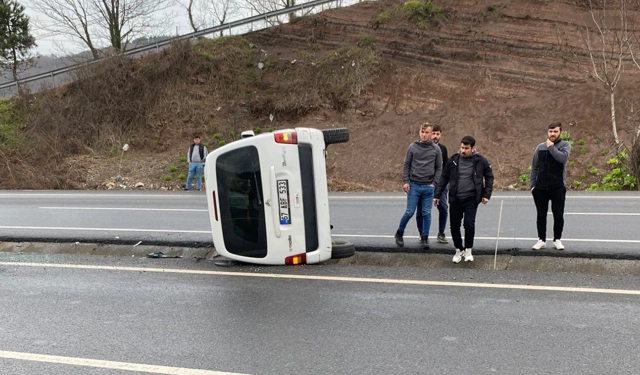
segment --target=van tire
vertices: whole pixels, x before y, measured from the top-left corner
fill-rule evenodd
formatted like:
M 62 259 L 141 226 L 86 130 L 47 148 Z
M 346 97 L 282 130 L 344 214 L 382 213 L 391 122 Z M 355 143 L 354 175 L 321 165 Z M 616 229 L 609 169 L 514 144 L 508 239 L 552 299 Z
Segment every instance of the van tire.
M 355 254 L 355 246 L 353 243 L 345 241 L 332 241 L 332 252 L 331 259 L 341 259 L 350 257 Z
M 325 145 L 327 146 L 330 144 L 343 143 L 348 142 L 349 138 L 349 132 L 347 128 L 337 128 L 333 129 L 326 129 L 322 130 L 324 138 Z

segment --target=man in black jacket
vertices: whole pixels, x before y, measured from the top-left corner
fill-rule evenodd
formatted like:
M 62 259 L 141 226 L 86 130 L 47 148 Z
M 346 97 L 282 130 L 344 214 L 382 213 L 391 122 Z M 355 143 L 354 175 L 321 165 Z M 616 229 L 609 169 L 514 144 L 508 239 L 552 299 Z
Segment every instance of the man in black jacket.
M 566 141 L 561 140 L 562 127 L 560 122 L 549 124 L 546 141 L 537 146 L 533 158 L 530 175 L 530 185 L 537 212 L 537 225 L 538 241 L 531 247 L 536 250 L 546 247 L 546 233 L 548 208 L 550 200 L 554 221 L 553 232 L 554 230 L 553 245 L 558 251 L 564 249 L 561 239 L 564 223 L 563 217 L 566 193 L 566 167 L 572 146 Z
M 451 233 L 455 248 L 454 263 L 459 263 L 464 256 L 465 261 L 474 261 L 472 251 L 475 232 L 475 219 L 479 203 L 488 204 L 492 193 L 494 178 L 491 167 L 487 159 L 478 153 L 475 148 L 475 139 L 469 135 L 462 138 L 460 151 L 451 157 L 445 167 L 433 196 L 439 197 L 446 187 L 449 186 L 450 219 Z M 463 218 L 465 231 L 464 248 L 460 229 Z M 434 197 L 434 205 L 439 205 L 439 199 Z

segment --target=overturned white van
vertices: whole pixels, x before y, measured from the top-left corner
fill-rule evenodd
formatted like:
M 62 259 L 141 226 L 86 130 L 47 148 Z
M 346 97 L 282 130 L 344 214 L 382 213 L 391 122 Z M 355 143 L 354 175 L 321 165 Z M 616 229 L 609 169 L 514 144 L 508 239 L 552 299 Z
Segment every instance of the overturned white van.
M 353 255 L 355 247 L 351 243 L 332 241 L 328 199 L 325 154 L 327 144 L 348 142 L 349 134 L 346 128 L 321 130 L 310 128 L 295 128 L 245 137 L 215 150 L 207 156 L 205 168 L 206 192 L 214 245 L 219 254 L 230 259 L 251 263 L 275 265 L 290 264 L 313 264 L 333 258 L 341 258 Z

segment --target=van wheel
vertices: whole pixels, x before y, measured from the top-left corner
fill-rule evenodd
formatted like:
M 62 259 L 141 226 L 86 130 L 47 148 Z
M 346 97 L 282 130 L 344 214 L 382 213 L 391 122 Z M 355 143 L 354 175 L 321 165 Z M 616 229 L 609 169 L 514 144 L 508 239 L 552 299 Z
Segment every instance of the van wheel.
M 332 252 L 331 259 L 339 259 L 351 257 L 355 254 L 355 246 L 353 243 L 345 241 L 332 241 Z
M 349 132 L 347 128 L 338 128 L 334 129 L 326 129 L 322 130 L 322 132 L 324 137 L 325 145 L 348 142 L 349 138 Z

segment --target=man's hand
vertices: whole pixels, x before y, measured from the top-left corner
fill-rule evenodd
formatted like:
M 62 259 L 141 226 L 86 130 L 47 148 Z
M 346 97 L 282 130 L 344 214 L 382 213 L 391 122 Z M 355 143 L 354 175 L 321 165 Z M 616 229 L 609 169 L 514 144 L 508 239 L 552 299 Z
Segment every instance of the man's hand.
M 406 184 L 403 184 L 403 189 L 405 193 L 408 193 L 410 189 L 410 185 L 408 183 L 404 183 Z
M 438 206 L 439 204 L 440 199 L 436 198 L 433 199 L 434 205 L 434 206 Z
M 546 143 L 547 147 L 551 147 L 554 143 L 550 140 L 547 138 Z
M 531 190 L 531 192 L 536 188 L 534 187 L 532 187 Z
M 482 198 L 482 204 L 486 204 L 490 201 L 489 200 L 488 198 Z

